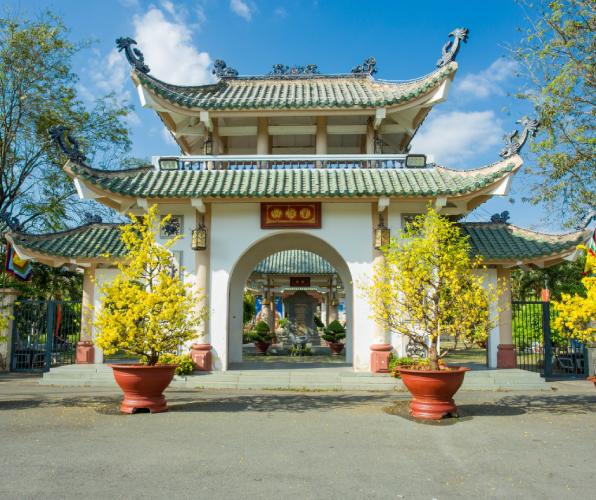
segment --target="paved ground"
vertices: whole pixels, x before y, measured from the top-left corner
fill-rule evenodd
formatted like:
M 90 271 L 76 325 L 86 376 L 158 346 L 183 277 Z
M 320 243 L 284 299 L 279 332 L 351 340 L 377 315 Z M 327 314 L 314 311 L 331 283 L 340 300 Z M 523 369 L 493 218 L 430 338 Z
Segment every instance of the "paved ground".
M 526 392 L 461 392 L 456 399 L 465 417 L 429 425 L 411 420 L 407 415 L 408 394 L 340 392 L 309 393 L 261 391 L 167 390 L 172 412 L 161 414 L 120 415 L 117 410 L 121 396 L 118 389 L 37 387 L 33 378 L 0 376 L 0 499 L 118 499 L 197 498 L 220 499 L 244 498 L 331 499 L 371 498 L 440 500 L 497 498 L 562 499 L 594 499 L 593 462 L 596 439 L 596 388 L 586 381 L 556 382 L 558 390 L 548 393 Z

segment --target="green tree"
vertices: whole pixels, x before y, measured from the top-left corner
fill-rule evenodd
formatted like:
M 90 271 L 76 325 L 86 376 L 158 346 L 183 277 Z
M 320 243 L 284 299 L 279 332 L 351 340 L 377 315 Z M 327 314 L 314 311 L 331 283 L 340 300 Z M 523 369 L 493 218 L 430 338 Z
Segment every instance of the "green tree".
M 69 31 L 60 18 L 50 10 L 40 11 L 34 19 L 28 18 L 26 13 L 9 9 L 0 21 L 0 210 L 19 217 L 26 227 L 38 230 L 52 230 L 63 229 L 81 220 L 84 205 L 93 204 L 93 210 L 106 214 L 110 211 L 96 202 L 79 200 L 73 182 L 61 169 L 66 160 L 55 144 L 50 142 L 47 131 L 50 126 L 63 125 L 71 128 L 87 157 L 87 163 L 93 163 L 96 168 L 108 169 L 123 165 L 137 166 L 139 160 L 125 157 L 131 149 L 130 131 L 123 120 L 134 109 L 130 103 L 118 101 L 113 93 L 96 99 L 89 108 L 78 98 L 76 87 L 79 78 L 72 70 L 72 57 L 93 45 L 91 40 L 73 42 L 68 39 Z
M 542 0 L 532 4 L 525 0 L 518 0 L 526 14 L 528 28 L 518 28 L 522 35 L 521 43 L 512 50 L 511 56 L 519 63 L 518 75 L 525 77 L 526 83 L 514 97 L 518 99 L 529 101 L 533 104 L 542 126 L 538 140 L 532 143 L 531 166 L 527 168 L 530 196 L 524 200 L 536 204 L 541 203 L 549 212 L 551 221 L 556 220 L 568 228 L 580 220 L 596 205 L 596 9 L 594 0 Z
M 256 298 L 246 291 L 245 290 L 243 300 L 243 323 L 244 325 L 251 321 L 255 317 L 256 311 Z
M 530 300 L 542 300 L 541 295 L 541 291 L 547 286 L 550 291 L 551 300 L 560 301 L 563 293 L 573 295 L 578 294 L 585 298 L 586 290 L 582 280 L 582 274 L 585 267 L 585 254 L 582 253 L 575 262 L 563 262 L 545 269 L 536 269 L 526 272 L 519 270 L 512 271 L 511 276 L 512 290 L 513 300 L 523 301 Z

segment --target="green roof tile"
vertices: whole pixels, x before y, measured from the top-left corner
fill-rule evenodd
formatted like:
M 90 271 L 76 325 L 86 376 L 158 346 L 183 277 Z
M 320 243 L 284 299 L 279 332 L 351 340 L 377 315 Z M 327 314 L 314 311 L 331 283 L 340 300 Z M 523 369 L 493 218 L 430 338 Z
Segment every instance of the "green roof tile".
M 372 77 L 364 75 L 358 76 L 335 77 L 323 75 L 298 79 L 270 79 L 257 77 L 224 79 L 215 84 L 196 86 L 182 86 L 166 83 L 146 74 L 136 72 L 136 77 L 145 88 L 166 100 L 183 107 L 204 109 L 279 108 L 291 108 L 324 106 L 349 108 L 354 106 L 369 107 L 391 106 L 415 98 L 437 86 L 455 71 L 455 67 L 450 64 L 416 81 L 403 84 L 376 82 Z
M 77 165 L 71 165 L 72 172 L 82 179 L 110 192 L 135 198 L 184 198 L 188 197 L 219 198 L 263 198 L 336 197 L 421 196 L 456 195 L 474 191 L 501 178 L 515 167 L 514 163 L 504 164 L 496 170 L 493 166 L 470 171 L 460 171 L 438 167 L 426 169 L 385 168 L 359 169 L 308 169 L 274 170 L 233 170 L 159 171 L 149 168 L 117 172 L 107 172 Z
M 482 256 L 486 261 L 507 261 L 528 260 L 551 255 L 575 248 L 579 244 L 585 244 L 591 236 L 591 230 L 557 235 L 539 233 L 509 224 L 487 223 L 459 223 L 462 234 L 468 237 L 474 254 Z M 20 233 L 8 233 L 16 244 L 24 249 L 59 258 L 73 258 L 77 259 L 98 258 L 107 252 L 116 258 L 126 257 L 126 249 L 120 238 L 119 224 L 89 225 L 63 232 L 43 235 L 27 235 Z M 327 274 L 336 272 L 327 262 L 318 256 L 308 252 L 293 250 L 274 254 L 263 261 L 253 271 L 264 274 Z

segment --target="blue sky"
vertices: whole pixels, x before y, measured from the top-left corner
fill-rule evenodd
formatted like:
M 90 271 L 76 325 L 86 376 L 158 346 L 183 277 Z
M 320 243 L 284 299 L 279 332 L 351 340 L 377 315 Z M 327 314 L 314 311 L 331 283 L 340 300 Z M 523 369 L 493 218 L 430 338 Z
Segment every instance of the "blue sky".
M 212 61 L 219 57 L 242 74 L 266 74 L 274 63 L 306 65 L 313 62 L 322 73 L 344 73 L 371 55 L 377 59 L 377 79 L 404 80 L 420 77 L 434 70 L 447 36 L 455 28 L 467 27 L 470 31 L 469 41 L 461 48 L 458 58 L 459 68 L 447 102 L 434 108 L 415 138 L 413 149 L 435 154 L 437 163 L 456 169 L 475 168 L 498 161 L 503 135 L 516 128 L 515 121 L 532 110 L 506 96 L 506 92 L 515 92 L 523 82 L 512 75 L 513 64 L 504 56 L 507 44 L 515 45 L 520 35 L 516 28 L 526 24 L 522 10 L 513 0 L 449 1 L 427 0 L 423 2 L 402 1 L 310 0 L 197 0 L 191 1 L 153 0 L 55 0 L 51 3 L 37 0 L 20 0 L 20 6 L 30 12 L 52 5 L 71 29 L 73 41 L 90 37 L 101 41 L 77 57 L 74 69 L 80 77 L 79 94 L 87 102 L 112 90 L 137 106 L 130 120 L 134 140 L 133 155 L 141 157 L 176 154 L 178 150 L 156 114 L 140 106 L 124 55 L 115 50 L 115 39 L 123 35 L 136 39 L 154 76 L 172 83 L 195 85 L 212 81 Z M 509 197 L 490 200 L 468 217 L 468 221 L 487 220 L 493 213 L 510 210 L 512 224 L 556 231 L 558 227 L 540 222 L 545 216 L 541 208 L 522 203 L 524 177 L 518 174 Z M 517 199 L 513 206 L 507 199 Z

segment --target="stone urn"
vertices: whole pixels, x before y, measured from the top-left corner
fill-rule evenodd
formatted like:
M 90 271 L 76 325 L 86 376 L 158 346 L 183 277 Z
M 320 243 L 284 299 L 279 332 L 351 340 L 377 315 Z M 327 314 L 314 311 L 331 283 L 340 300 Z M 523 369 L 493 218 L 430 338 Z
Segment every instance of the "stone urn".
M 124 413 L 135 413 L 140 409 L 149 409 L 151 413 L 164 412 L 168 410 L 163 392 L 171 382 L 179 365 L 175 364 L 168 365 L 160 364 L 153 366 L 146 366 L 136 363 L 119 363 L 106 365 L 113 369 L 114 378 L 119 386 L 123 391 L 125 396 L 120 411 Z
M 466 371 L 470 371 L 470 367 L 454 366 L 446 366 L 439 370 L 428 370 L 426 366 L 408 366 L 394 367 L 400 374 L 404 384 L 413 397 L 410 407 L 412 416 L 420 418 L 440 419 L 446 416 L 459 416 L 453 397 L 462 385 Z

